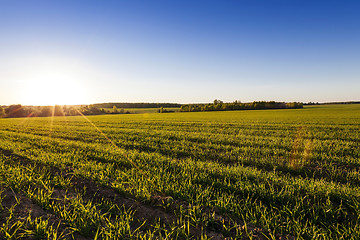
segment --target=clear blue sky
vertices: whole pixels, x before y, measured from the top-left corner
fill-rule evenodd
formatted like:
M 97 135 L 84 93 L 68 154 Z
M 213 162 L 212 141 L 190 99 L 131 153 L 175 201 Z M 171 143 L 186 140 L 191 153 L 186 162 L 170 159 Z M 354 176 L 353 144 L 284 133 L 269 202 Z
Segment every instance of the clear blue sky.
M 92 103 L 101 102 L 210 102 L 216 98 L 225 101 L 239 100 L 243 102 L 261 100 L 318 102 L 360 100 L 360 1 L 317 1 L 293 0 L 273 1 L 269 0 L 209 1 L 205 0 L 177 1 L 68 1 L 0 0 L 0 104 Z M 68 99 L 61 103 L 60 98 Z

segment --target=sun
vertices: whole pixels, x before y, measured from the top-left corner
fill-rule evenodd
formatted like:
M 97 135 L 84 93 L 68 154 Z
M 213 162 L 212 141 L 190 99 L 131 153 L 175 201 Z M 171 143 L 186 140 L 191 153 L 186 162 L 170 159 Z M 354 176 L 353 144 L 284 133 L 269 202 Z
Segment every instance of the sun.
M 27 105 L 67 105 L 84 104 L 87 102 L 87 98 L 85 88 L 81 83 L 72 77 L 66 76 L 52 75 L 54 76 L 47 76 L 35 79 L 28 81 L 24 84 L 23 95 L 23 102 Z

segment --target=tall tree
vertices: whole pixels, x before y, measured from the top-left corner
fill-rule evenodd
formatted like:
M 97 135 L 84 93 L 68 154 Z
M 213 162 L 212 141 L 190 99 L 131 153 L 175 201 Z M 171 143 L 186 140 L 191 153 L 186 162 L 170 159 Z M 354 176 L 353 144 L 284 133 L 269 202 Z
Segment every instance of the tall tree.
M 23 108 L 21 104 L 16 104 L 18 105 L 11 105 L 5 110 L 7 117 L 25 117 L 26 115 Z
M 4 108 L 0 106 L 0 117 L 5 117 L 6 115 Z
M 116 106 L 114 104 L 113 109 L 113 113 L 118 113 L 118 110 Z

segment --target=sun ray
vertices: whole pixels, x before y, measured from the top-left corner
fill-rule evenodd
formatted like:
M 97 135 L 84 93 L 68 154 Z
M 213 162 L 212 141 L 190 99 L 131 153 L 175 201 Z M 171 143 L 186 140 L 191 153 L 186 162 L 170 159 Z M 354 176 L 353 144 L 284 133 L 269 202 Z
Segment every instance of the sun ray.
M 50 119 L 50 127 L 49 136 L 53 135 L 52 134 L 54 120 L 55 110 L 55 106 L 56 105 L 52 106 L 52 113 Z
M 130 162 L 143 176 L 148 177 L 148 175 L 139 168 L 130 158 L 127 153 L 116 145 L 103 131 L 99 128 L 87 117 L 77 109 L 77 112 L 99 132 L 114 148 Z
M 24 126 L 26 122 L 28 122 L 30 118 L 33 114 L 34 113 L 31 113 L 24 118 L 23 119 L 18 125 L 17 123 L 17 127 Z
M 63 111 L 62 118 L 64 119 L 66 126 L 69 126 L 68 119 L 64 112 Z

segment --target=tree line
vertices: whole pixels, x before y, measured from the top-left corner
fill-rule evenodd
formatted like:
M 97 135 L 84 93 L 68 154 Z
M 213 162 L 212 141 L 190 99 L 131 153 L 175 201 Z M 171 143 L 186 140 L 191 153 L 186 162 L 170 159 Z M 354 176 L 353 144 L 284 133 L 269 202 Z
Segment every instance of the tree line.
M 360 104 L 360 101 L 346 101 L 344 102 L 325 102 L 321 103 L 317 102 L 312 102 L 304 103 L 304 105 L 322 105 L 337 104 Z
M 0 117 L 6 117 L 10 118 L 19 117 L 38 117 L 61 116 L 91 115 L 112 114 L 125 114 L 130 112 L 124 110 L 125 106 L 131 106 L 131 108 L 159 108 L 159 113 L 172 112 L 166 110 L 165 107 L 180 107 L 180 112 L 189 112 L 212 111 L 250 110 L 261 109 L 286 109 L 303 108 L 303 103 L 297 102 L 290 102 L 290 103 L 270 101 L 256 101 L 248 103 L 242 103 L 239 101 L 235 101 L 231 103 L 224 103 L 223 101 L 215 99 L 213 103 L 205 104 L 184 104 L 186 105 L 168 103 L 170 104 L 156 103 L 113 103 L 112 105 L 109 103 L 87 105 L 77 106 L 78 105 L 70 106 L 65 105 L 63 106 L 58 105 L 52 106 L 23 106 L 19 104 L 7 106 L 0 106 Z M 103 108 L 113 108 L 112 112 L 106 111 Z
M 224 111 L 239 110 L 243 110 L 278 109 L 290 109 L 303 108 L 303 103 L 299 102 L 291 102 L 287 103 L 283 102 L 267 101 L 256 101 L 248 103 L 242 103 L 239 101 L 235 101 L 231 103 L 224 103 L 223 101 L 215 99 L 213 103 L 205 104 L 190 104 L 182 105 L 179 112 L 190 112 L 213 111 Z
M 22 106 L 20 103 L 15 105 L 5 106 L 0 106 L 0 117 L 16 118 L 17 117 L 38 117 L 61 116 L 65 116 L 88 115 L 95 115 L 106 114 L 105 110 L 97 108 L 93 105 L 75 106 L 62 106 L 58 105 L 52 106 Z
M 20 104 L 14 104 L 16 105 L 4 106 L 0 106 L 0 119 L 5 117 L 9 118 L 26 117 L 38 117 L 61 116 L 66 116 L 89 115 L 116 114 L 130 114 L 130 112 L 123 108 L 117 108 L 117 105 L 123 106 L 120 104 L 115 104 L 111 106 L 112 110 L 106 110 L 102 108 L 103 104 L 79 105 L 68 105 L 60 106 L 62 105 L 48 106 L 23 106 Z M 159 103 L 159 113 L 173 112 L 167 110 L 162 107 L 162 104 Z M 136 104 L 130 105 L 134 107 L 135 106 L 141 106 Z M 110 105 L 105 104 L 103 105 L 110 108 Z M 171 103 L 170 106 L 174 106 Z M 148 105 L 151 106 L 156 106 L 154 105 Z
M 113 108 L 114 105 L 117 108 L 158 108 L 162 107 L 167 108 L 177 108 L 181 107 L 182 104 L 174 103 L 96 103 L 98 104 L 93 104 L 95 107 L 100 108 Z

